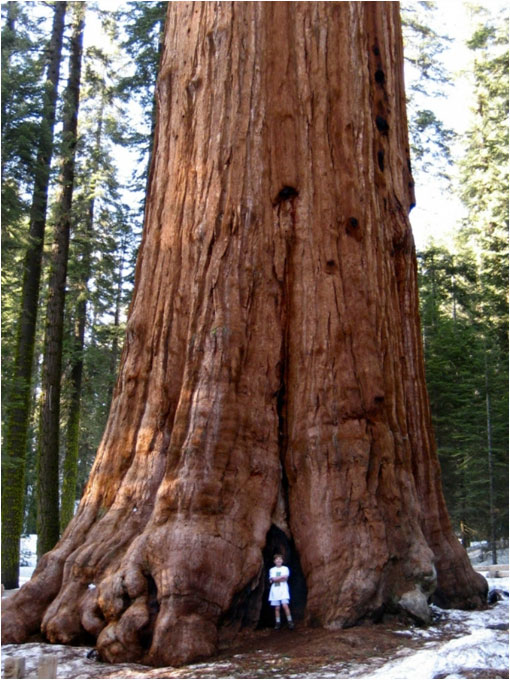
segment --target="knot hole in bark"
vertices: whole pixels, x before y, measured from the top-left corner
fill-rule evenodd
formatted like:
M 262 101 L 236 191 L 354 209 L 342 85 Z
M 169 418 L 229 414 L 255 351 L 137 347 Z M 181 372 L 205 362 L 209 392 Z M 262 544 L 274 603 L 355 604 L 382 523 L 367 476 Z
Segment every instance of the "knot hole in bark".
M 375 77 L 375 81 L 382 86 L 385 82 L 385 75 L 383 70 L 378 68 L 375 72 L 374 77 Z
M 375 120 L 376 126 L 379 132 L 384 135 L 387 135 L 389 131 L 389 125 L 387 121 L 383 116 L 377 115 Z
M 276 206 L 280 204 L 285 201 L 288 201 L 299 196 L 299 191 L 294 187 L 285 184 L 279 192 L 273 201 L 273 206 Z
M 361 227 L 357 218 L 352 216 L 347 219 L 345 230 L 347 234 L 352 237 L 359 242 L 363 239 L 363 231 Z
M 326 265 L 326 273 L 328 274 L 332 274 L 336 271 L 337 267 L 335 260 L 327 260 Z

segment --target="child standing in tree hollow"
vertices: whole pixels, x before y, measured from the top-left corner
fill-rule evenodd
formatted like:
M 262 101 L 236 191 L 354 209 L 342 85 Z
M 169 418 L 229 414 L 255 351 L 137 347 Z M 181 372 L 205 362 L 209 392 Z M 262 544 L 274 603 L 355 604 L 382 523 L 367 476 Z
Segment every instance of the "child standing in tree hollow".
M 275 609 L 275 629 L 281 628 L 280 609 L 282 605 L 286 615 L 289 628 L 293 629 L 294 625 L 291 613 L 289 607 L 290 595 L 287 581 L 290 574 L 289 568 L 283 565 L 283 556 L 280 554 L 274 554 L 274 562 L 275 566 L 270 569 L 269 574 L 269 579 L 271 583 L 271 588 L 269 594 L 269 599 L 271 604 Z

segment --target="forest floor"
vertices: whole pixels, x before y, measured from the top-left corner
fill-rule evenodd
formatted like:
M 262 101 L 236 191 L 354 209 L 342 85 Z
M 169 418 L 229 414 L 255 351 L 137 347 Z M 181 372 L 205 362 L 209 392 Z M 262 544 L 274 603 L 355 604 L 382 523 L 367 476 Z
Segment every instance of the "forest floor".
M 132 664 L 106 664 L 86 658 L 90 648 L 32 643 L 21 645 L 6 645 L 2 647 L 2 667 L 7 657 L 24 656 L 26 664 L 25 678 L 37 678 L 37 664 L 42 655 L 54 654 L 58 661 L 57 677 L 90 679 L 125 678 L 351 678 L 398 680 L 444 678 L 508 678 L 508 598 L 483 611 L 467 612 L 434 608 L 435 622 L 429 627 L 410 627 L 400 623 L 369 624 L 337 631 L 307 628 L 298 624 L 294 632 L 284 628 L 279 631 L 264 629 L 244 634 L 233 647 L 211 659 L 178 668 L 153 668 Z M 508 579 L 491 579 L 491 588 L 508 589 Z
M 433 624 L 427 627 L 413 626 L 395 620 L 335 631 L 306 627 L 299 623 L 293 632 L 284 626 L 280 631 L 265 629 L 243 633 L 230 648 L 207 660 L 178 668 L 152 668 L 135 664 L 108 664 L 86 658 L 90 648 L 46 644 L 42 642 L 33 642 L 22 645 L 3 645 L 2 650 L 2 678 L 5 658 L 23 656 L 26 664 L 25 678 L 37 678 L 37 664 L 42 655 L 56 655 L 58 662 L 57 678 L 91 679 L 124 678 L 334 678 L 373 680 L 423 680 L 461 678 L 486 679 L 509 678 L 508 661 L 508 596 L 483 611 L 470 612 L 433 608 Z M 508 592 L 509 578 L 490 578 L 488 587 Z

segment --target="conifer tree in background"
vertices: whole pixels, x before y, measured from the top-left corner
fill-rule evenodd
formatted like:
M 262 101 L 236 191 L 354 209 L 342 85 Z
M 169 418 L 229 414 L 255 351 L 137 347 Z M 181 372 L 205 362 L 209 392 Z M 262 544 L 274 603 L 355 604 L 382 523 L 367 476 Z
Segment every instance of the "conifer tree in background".
M 461 165 L 461 197 L 469 212 L 463 230 L 463 241 L 472 246 L 478 255 L 482 289 L 481 312 L 500 347 L 508 348 L 508 307 L 507 303 L 508 279 L 508 75 L 508 23 L 505 17 L 489 17 L 489 22 L 480 24 L 468 44 L 474 54 L 474 70 L 475 108 L 473 122 L 467 134 L 466 153 Z
M 114 193 L 100 204 L 97 215 L 92 258 L 93 272 L 89 289 L 87 342 L 83 352 L 84 368 L 84 380 L 82 386 L 82 400 L 87 406 L 82 410 L 79 445 L 77 492 L 78 500 L 87 479 L 107 419 L 120 356 L 121 343 L 125 332 L 125 321 L 132 290 L 133 260 L 139 241 L 139 235 L 132 229 L 137 222 L 137 218 L 116 194 L 114 185 Z
M 483 396 L 485 421 L 484 434 L 486 458 L 485 492 L 488 497 L 488 536 L 490 540 L 493 563 L 497 560 L 495 539 L 508 533 L 508 312 L 508 158 L 508 22 L 506 14 L 492 15 L 488 10 L 481 8 L 475 12 L 476 27 L 468 44 L 474 55 L 474 83 L 475 105 L 473 122 L 467 134 L 466 154 L 461 164 L 461 197 L 469 212 L 461 236 L 463 245 L 472 248 L 477 257 L 479 272 L 479 286 L 477 316 L 478 331 L 483 344 L 483 380 L 480 391 Z
M 480 344 L 476 329 L 472 322 L 471 295 L 477 279 L 476 267 L 474 262 L 451 253 L 445 248 L 432 245 L 419 254 L 421 311 L 426 363 L 427 381 L 442 472 L 443 483 L 451 517 L 465 544 L 469 544 L 469 528 L 473 528 L 483 514 L 484 495 L 480 495 L 480 469 L 477 478 L 470 474 L 473 470 L 473 457 L 481 443 L 477 434 L 480 418 L 476 415 L 483 411 L 483 405 L 477 397 L 480 377 Z
M 37 506 L 38 552 L 39 556 L 51 549 L 59 539 L 59 443 L 63 326 L 66 284 L 74 179 L 81 69 L 83 33 L 86 4 L 82 2 L 72 2 L 72 31 L 69 64 L 69 77 L 64 100 L 63 153 L 61 176 L 61 191 L 58 203 L 52 250 L 52 257 L 46 317 L 42 381 L 41 410 L 38 449 L 37 484 Z
M 147 151 L 157 69 L 159 37 L 164 17 L 164 2 L 155 14 L 153 3 L 133 3 L 141 6 L 138 12 L 119 15 L 126 31 L 117 23 L 114 30 L 121 31 L 123 38 L 113 36 L 113 43 L 132 42 L 110 58 L 115 61 L 104 65 L 110 79 L 108 87 L 108 107 L 102 131 L 103 143 L 98 173 L 94 169 L 98 161 L 90 125 L 98 125 L 97 111 L 99 104 L 95 101 L 95 120 L 81 130 L 84 136 L 77 149 L 77 164 L 74 219 L 76 236 L 71 243 L 66 315 L 62 367 L 61 430 L 67 420 L 67 437 L 61 437 L 60 456 L 64 459 L 64 447 L 76 455 L 77 411 L 78 393 L 84 393 L 88 406 L 82 417 L 78 459 L 78 483 L 74 483 L 74 463 L 62 461 L 61 478 L 62 515 L 69 515 L 88 475 L 108 414 L 124 330 L 125 316 L 132 290 L 134 265 L 141 226 L 142 206 L 131 199 L 131 206 L 126 204 L 113 159 L 119 146 L 142 148 L 144 175 L 147 169 Z M 14 353 L 12 336 L 13 318 L 19 307 L 21 272 L 20 252 L 24 241 L 24 220 L 29 211 L 23 196 L 34 179 L 35 154 L 30 145 L 36 146 L 42 95 L 37 94 L 44 64 L 40 57 L 41 32 L 39 15 L 31 21 L 22 4 L 11 2 L 3 5 L 2 80 L 3 95 L 2 102 L 2 260 L 3 346 L 2 381 L 7 388 Z M 27 493 L 26 501 L 18 504 L 15 537 L 4 531 L 4 577 L 7 584 L 7 541 L 14 545 L 15 560 L 13 585 L 17 585 L 18 572 L 19 536 L 24 513 L 25 531 L 36 533 L 34 491 L 36 486 L 35 453 L 37 446 L 35 403 L 30 388 L 27 393 L 27 422 L 25 475 L 20 464 L 11 468 L 18 475 L 20 499 Z M 147 105 L 147 129 L 136 123 L 137 134 L 132 137 L 133 122 L 126 119 L 126 104 L 137 98 L 139 110 Z M 90 309 L 86 343 L 79 353 L 70 326 L 82 327 L 84 314 L 76 314 L 86 306 Z M 134 88 L 116 87 L 126 69 L 136 74 L 142 71 L 151 78 L 136 80 Z M 91 191 L 94 196 L 94 208 L 97 233 L 85 237 L 86 225 L 90 221 Z M 104 24 L 113 32 L 112 12 L 93 8 Z M 90 81 L 91 99 L 101 90 L 98 79 L 90 70 L 85 77 Z M 92 67 L 104 58 L 95 48 L 91 48 L 86 62 Z M 34 340 L 42 350 L 43 323 L 34 328 Z M 90 259 L 90 287 L 85 291 L 83 281 L 86 261 Z M 36 363 L 33 388 L 40 391 L 40 371 Z M 3 482 L 15 493 L 5 466 Z M 3 401 L 6 413 L 16 404 L 9 398 Z M 62 18 L 66 3 L 56 3 Z M 138 50 L 143 68 L 131 67 L 138 59 Z M 77 389 L 81 369 L 81 390 Z M 2 519 L 7 522 L 9 513 L 5 512 Z
M 38 135 L 41 122 L 44 88 L 43 82 L 44 70 L 51 77 L 48 71 L 51 52 L 51 47 L 46 43 L 49 37 L 44 35 L 43 30 L 32 21 L 23 3 L 10 1 L 2 4 L 4 23 L 2 29 L 1 54 L 2 59 L 1 66 L 1 133 L 2 151 L 1 160 L 2 182 L 2 257 L 5 248 L 9 249 L 18 245 L 19 233 L 15 231 L 20 219 L 27 217 L 30 206 L 26 196 L 32 187 L 36 158 Z
M 136 220 L 122 200 L 116 169 L 111 157 L 115 152 L 115 141 L 123 137 L 124 131 L 114 79 L 116 64 L 112 57 L 91 48 L 86 55 L 85 79 L 82 88 L 80 151 L 77 161 L 76 186 L 73 214 L 75 225 L 70 252 L 66 331 L 69 336 L 69 352 L 64 361 L 66 382 L 63 406 L 67 419 L 61 502 L 61 528 L 65 527 L 72 516 L 75 504 L 89 471 L 107 415 L 119 357 L 119 335 L 122 331 L 121 325 L 131 289 L 128 279 L 133 273 L 127 261 L 133 259 L 133 226 Z M 81 404 L 85 394 L 87 407 L 82 414 Z
M 508 279 L 507 261 L 508 247 L 507 157 L 508 153 L 508 39 L 506 22 L 494 17 L 481 15 L 486 20 L 475 31 L 470 44 L 475 56 L 474 73 L 475 108 L 473 121 L 465 140 L 467 150 L 461 164 L 461 196 L 469 212 L 452 250 L 432 244 L 420 254 L 420 294 L 428 386 L 447 503 L 455 526 L 465 545 L 472 540 L 489 541 L 493 561 L 497 561 L 496 540 L 508 535 L 508 315 L 507 311 Z
M 85 330 L 87 319 L 88 288 L 92 264 L 91 260 L 94 234 L 94 218 L 96 198 L 100 185 L 100 166 L 106 99 L 106 85 L 104 77 L 88 81 L 97 88 L 97 103 L 92 146 L 89 157 L 85 158 L 88 180 L 82 189 L 85 193 L 82 219 L 77 221 L 75 213 L 77 235 L 74 240 L 78 251 L 75 282 L 77 297 L 72 314 L 72 332 L 69 381 L 70 385 L 69 409 L 67 421 L 67 433 L 64 459 L 63 464 L 60 523 L 62 532 L 73 515 L 76 496 L 82 384 L 84 364 Z
M 130 300 L 143 206 L 133 203 L 129 208 L 122 200 L 114 168 L 106 148 L 116 143 L 133 150 L 139 156 L 131 180 L 133 190 L 145 188 L 149 154 L 155 123 L 154 93 L 159 61 L 166 6 L 165 2 L 149 3 L 131 2 L 126 10 L 115 13 L 99 12 L 105 30 L 110 34 L 112 42 L 122 46 L 113 63 L 108 65 L 106 55 L 89 54 L 89 62 L 104 60 L 103 67 L 110 80 L 100 154 L 91 154 L 80 161 L 84 194 L 90 193 L 86 178 L 95 163 L 101 165 L 99 185 L 100 202 L 95 201 L 96 223 L 92 240 L 88 239 L 91 256 L 91 282 L 87 296 L 89 313 L 87 340 L 81 353 L 73 352 L 70 358 L 69 383 L 65 399 L 69 402 L 66 453 L 75 450 L 70 460 L 77 458 L 77 481 L 76 496 L 72 498 L 74 483 L 71 476 L 63 475 L 62 506 L 66 505 L 68 517 L 85 483 L 104 428 L 114 386 L 124 328 L 125 313 Z M 78 371 L 78 356 L 82 358 L 84 377 L 81 388 L 82 399 L 86 399 L 87 407 L 80 416 L 81 424 L 78 441 L 77 412 L 78 391 L 73 377 Z M 92 89 L 91 102 L 103 88 L 99 74 L 93 75 L 88 68 L 87 81 Z M 69 316 L 74 317 L 79 308 L 85 306 L 82 302 L 69 304 Z M 139 112 L 126 118 L 125 106 L 128 102 Z M 71 279 L 76 269 L 71 249 Z M 78 250 L 83 239 L 76 238 Z M 73 285 L 71 281 L 71 296 L 74 300 Z M 68 523 L 62 519 L 62 526 Z M 99 117 L 96 109 L 95 120 Z
M 401 12 L 405 50 L 407 102 L 412 161 L 414 177 L 417 184 L 427 182 L 427 174 L 433 174 L 436 180 L 441 177 L 447 185 L 450 181 L 451 147 L 456 134 L 439 119 L 434 100 L 444 97 L 452 83 L 450 75 L 441 60 L 441 56 L 451 40 L 448 36 L 440 33 L 434 26 L 437 22 L 435 15 L 438 3 L 428 2 L 405 2 L 401 3 Z
M 140 158 L 147 158 L 146 165 L 140 164 L 141 169 L 135 172 L 134 181 L 145 192 L 156 121 L 156 109 L 155 90 L 158 73 L 166 11 L 168 3 L 163 1 L 146 3 L 148 2 L 127 2 L 127 10 L 119 10 L 117 17 L 123 26 L 124 34 L 122 45 L 125 52 L 130 58 L 134 68 L 130 73 L 120 79 L 117 88 L 118 94 L 139 106 L 143 122 L 143 127 L 135 121 L 130 134 L 130 142 L 139 148 Z M 150 130 L 149 136 L 146 130 Z
M 24 261 L 21 297 L 21 308 L 17 328 L 13 378 L 6 407 L 6 425 L 2 461 L 2 552 L 3 582 L 6 587 L 17 587 L 19 568 L 19 540 L 22 529 L 25 462 L 31 395 L 32 369 L 38 305 L 51 160 L 53 151 L 53 138 L 66 6 L 66 2 L 56 2 L 54 6 L 53 30 L 49 46 L 43 107 L 38 135 L 39 141 L 35 166 L 30 218 L 29 238 Z M 2 119 L 2 142 L 8 138 L 12 143 L 16 124 L 14 111 L 8 108 L 15 103 L 13 94 L 9 91 L 3 102 L 6 117 Z M 4 156 L 10 149 L 9 143 L 6 148 L 2 148 L 2 195 L 4 199 L 6 187 L 13 183 L 5 175 Z M 9 218 L 2 226 L 2 233 L 13 224 Z M 14 24 L 12 20 L 6 24 L 12 32 Z M 8 3 L 9 11 L 18 3 Z M 18 145 L 18 155 L 24 154 Z M 12 93 L 16 91 L 12 82 Z

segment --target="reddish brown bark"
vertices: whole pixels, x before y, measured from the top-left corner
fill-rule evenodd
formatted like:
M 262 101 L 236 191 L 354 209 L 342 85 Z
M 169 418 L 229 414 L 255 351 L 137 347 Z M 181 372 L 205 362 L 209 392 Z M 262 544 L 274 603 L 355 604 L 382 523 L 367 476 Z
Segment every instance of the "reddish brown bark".
M 19 640 L 40 626 L 50 641 L 70 642 L 85 631 L 97 637 L 98 650 L 106 660 L 137 660 L 156 665 L 181 663 L 214 652 L 219 642 L 243 625 L 255 625 L 261 614 L 264 579 L 263 559 L 278 543 L 306 579 L 293 603 L 304 608 L 305 622 L 334 627 L 350 625 L 364 617 L 404 608 L 422 620 L 427 618 L 427 598 L 439 582 L 443 604 L 472 607 L 484 602 L 486 582 L 471 570 L 466 555 L 453 534 L 444 507 L 426 397 L 417 307 L 414 250 L 407 214 L 414 200 L 409 164 L 398 3 L 287 3 L 170 3 L 159 86 L 159 114 L 145 227 L 121 370 L 106 431 L 76 518 L 4 614 L 4 639 Z

